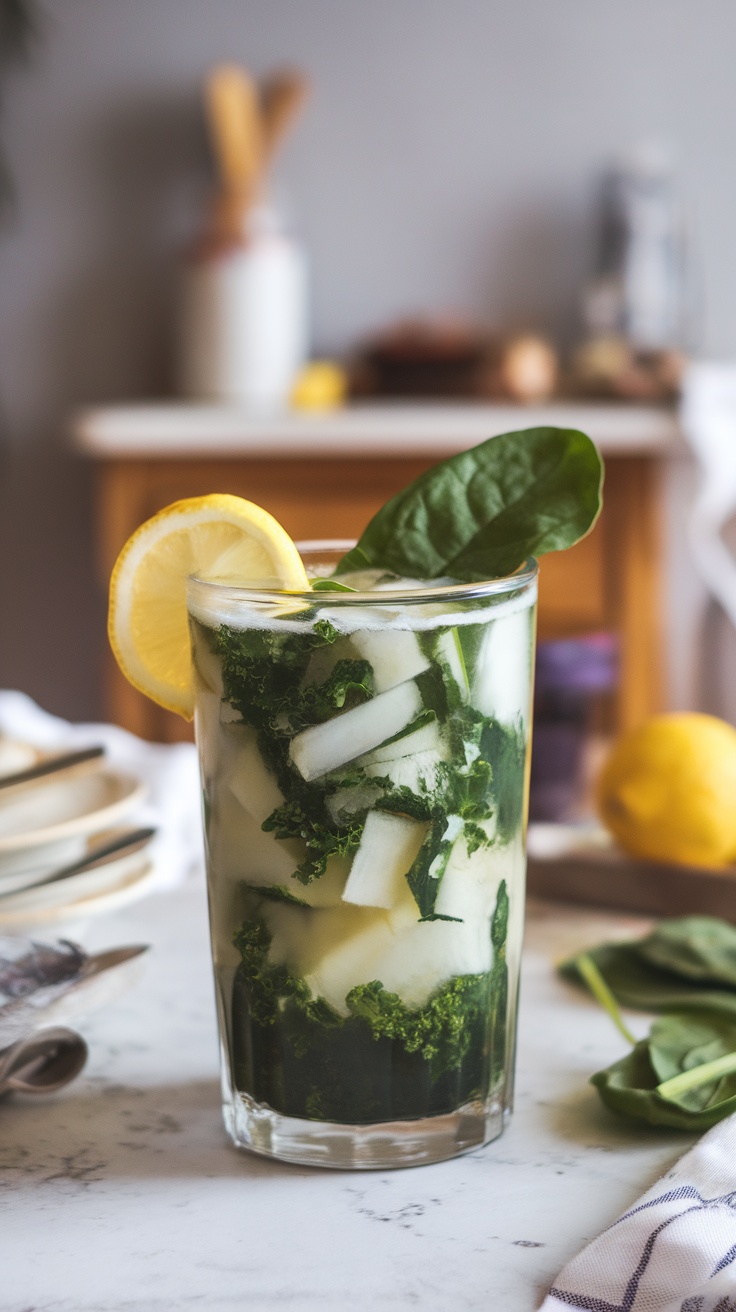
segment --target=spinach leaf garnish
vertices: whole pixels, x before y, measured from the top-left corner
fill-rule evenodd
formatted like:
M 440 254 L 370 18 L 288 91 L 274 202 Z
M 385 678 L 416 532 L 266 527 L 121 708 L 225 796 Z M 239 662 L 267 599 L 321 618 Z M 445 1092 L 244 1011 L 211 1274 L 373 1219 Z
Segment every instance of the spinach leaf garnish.
M 338 574 L 370 567 L 387 569 L 403 577 L 429 579 L 445 577 L 472 582 L 510 574 L 532 556 L 569 548 L 591 529 L 600 512 L 603 469 L 598 451 L 588 436 L 574 429 L 540 427 L 496 436 L 431 468 L 385 504 L 368 524 L 357 544 L 337 566 Z

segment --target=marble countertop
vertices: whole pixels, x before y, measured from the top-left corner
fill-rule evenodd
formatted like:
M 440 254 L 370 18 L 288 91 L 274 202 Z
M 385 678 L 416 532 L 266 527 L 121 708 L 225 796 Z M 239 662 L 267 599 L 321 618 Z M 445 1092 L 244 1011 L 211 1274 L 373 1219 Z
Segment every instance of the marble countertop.
M 89 948 L 144 941 L 154 944 L 143 978 L 130 992 L 80 1026 L 91 1047 L 85 1075 L 61 1094 L 38 1100 L 15 1098 L 0 1105 L 0 1228 L 4 1236 L 0 1312 L 232 1312 L 403 1309 L 425 1312 L 532 1312 L 563 1263 L 610 1222 L 691 1145 L 688 1136 L 630 1126 L 609 1116 L 586 1081 L 590 1073 L 621 1055 L 622 1041 L 598 1006 L 554 977 L 553 963 L 567 952 L 611 936 L 641 932 L 643 921 L 540 903 L 530 905 L 523 976 L 516 1112 L 504 1136 L 486 1148 L 448 1163 L 406 1171 L 340 1174 L 278 1164 L 235 1151 L 227 1141 L 220 1117 L 215 1023 L 203 887 L 196 884 L 148 899 L 97 923 L 83 939 Z M 646 1018 L 635 1017 L 634 1028 L 644 1033 Z
M 596 441 L 605 455 L 676 455 L 685 449 L 676 413 L 671 407 L 614 403 L 557 401 L 541 405 L 524 406 L 507 403 L 457 402 L 385 402 L 357 403 L 327 413 L 292 412 L 258 415 L 233 406 L 186 403 L 123 404 L 85 409 L 72 418 L 71 433 L 75 448 L 93 459 L 165 458 L 169 459 L 226 456 L 340 458 L 431 456 L 441 458 L 485 440 L 491 434 L 544 425 L 580 428 Z

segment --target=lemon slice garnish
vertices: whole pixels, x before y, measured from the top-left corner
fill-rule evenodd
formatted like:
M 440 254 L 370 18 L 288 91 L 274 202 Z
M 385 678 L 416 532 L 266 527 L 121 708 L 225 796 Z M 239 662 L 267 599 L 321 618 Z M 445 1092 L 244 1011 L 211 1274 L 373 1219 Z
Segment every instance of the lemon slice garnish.
M 189 719 L 193 716 L 192 669 L 186 599 L 186 579 L 191 575 L 212 579 L 222 578 L 245 585 L 278 587 L 290 591 L 308 591 L 310 586 L 299 554 L 289 535 L 269 513 L 247 500 L 228 494 L 212 494 L 174 502 L 144 523 L 127 541 L 118 557 L 111 576 L 108 630 L 111 647 L 122 671 L 131 684 L 160 705 Z

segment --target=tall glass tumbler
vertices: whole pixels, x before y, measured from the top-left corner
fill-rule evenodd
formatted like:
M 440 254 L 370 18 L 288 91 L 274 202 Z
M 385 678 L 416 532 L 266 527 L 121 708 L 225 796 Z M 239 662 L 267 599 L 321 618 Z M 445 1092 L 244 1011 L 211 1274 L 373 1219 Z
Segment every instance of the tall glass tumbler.
M 523 918 L 536 577 L 534 561 L 511 576 L 482 583 L 425 585 L 372 573 L 344 577 L 354 590 L 337 590 L 328 576 L 350 543 L 306 544 L 302 558 L 318 589 L 305 595 L 191 579 L 188 586 L 196 691 L 195 725 L 201 765 L 212 944 L 221 1041 L 224 1118 L 234 1144 L 275 1158 L 330 1167 L 385 1168 L 442 1161 L 498 1136 L 512 1105 L 516 1015 Z

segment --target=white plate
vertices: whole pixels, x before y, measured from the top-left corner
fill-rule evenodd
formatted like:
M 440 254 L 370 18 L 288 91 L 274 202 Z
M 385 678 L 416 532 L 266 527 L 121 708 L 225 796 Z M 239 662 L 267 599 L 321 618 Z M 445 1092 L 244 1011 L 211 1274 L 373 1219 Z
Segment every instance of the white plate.
M 0 901 L 0 932 L 21 934 L 26 932 L 35 933 L 40 929 L 51 930 L 59 926 L 88 921 L 92 917 L 112 912 L 144 896 L 153 889 L 157 877 L 153 864 L 145 860 L 111 889 L 66 902 L 62 906 L 50 907 L 23 908 L 13 911 L 4 909 Z
M 26 883 L 6 892 L 7 884 L 0 885 L 0 914 L 18 910 L 51 908 L 92 896 L 116 887 L 127 880 L 128 876 L 148 862 L 147 850 L 151 840 L 138 844 L 134 850 L 105 857 L 87 870 L 55 882 L 37 885 Z M 95 842 L 114 836 L 106 833 L 95 837 Z
M 7 860 L 14 861 L 22 852 L 27 857 L 31 850 L 54 843 L 61 843 L 113 825 L 142 802 L 146 794 L 146 786 L 136 778 L 104 767 L 86 774 L 46 780 L 18 791 L 8 789 L 8 796 L 0 800 L 0 868 L 8 869 Z
M 40 757 L 40 752 L 29 744 L 0 735 L 0 777 L 27 769 L 36 764 Z
M 79 834 L 65 839 L 24 848 L 0 855 L 0 891 L 26 887 L 45 875 L 81 859 L 86 853 L 91 835 Z

